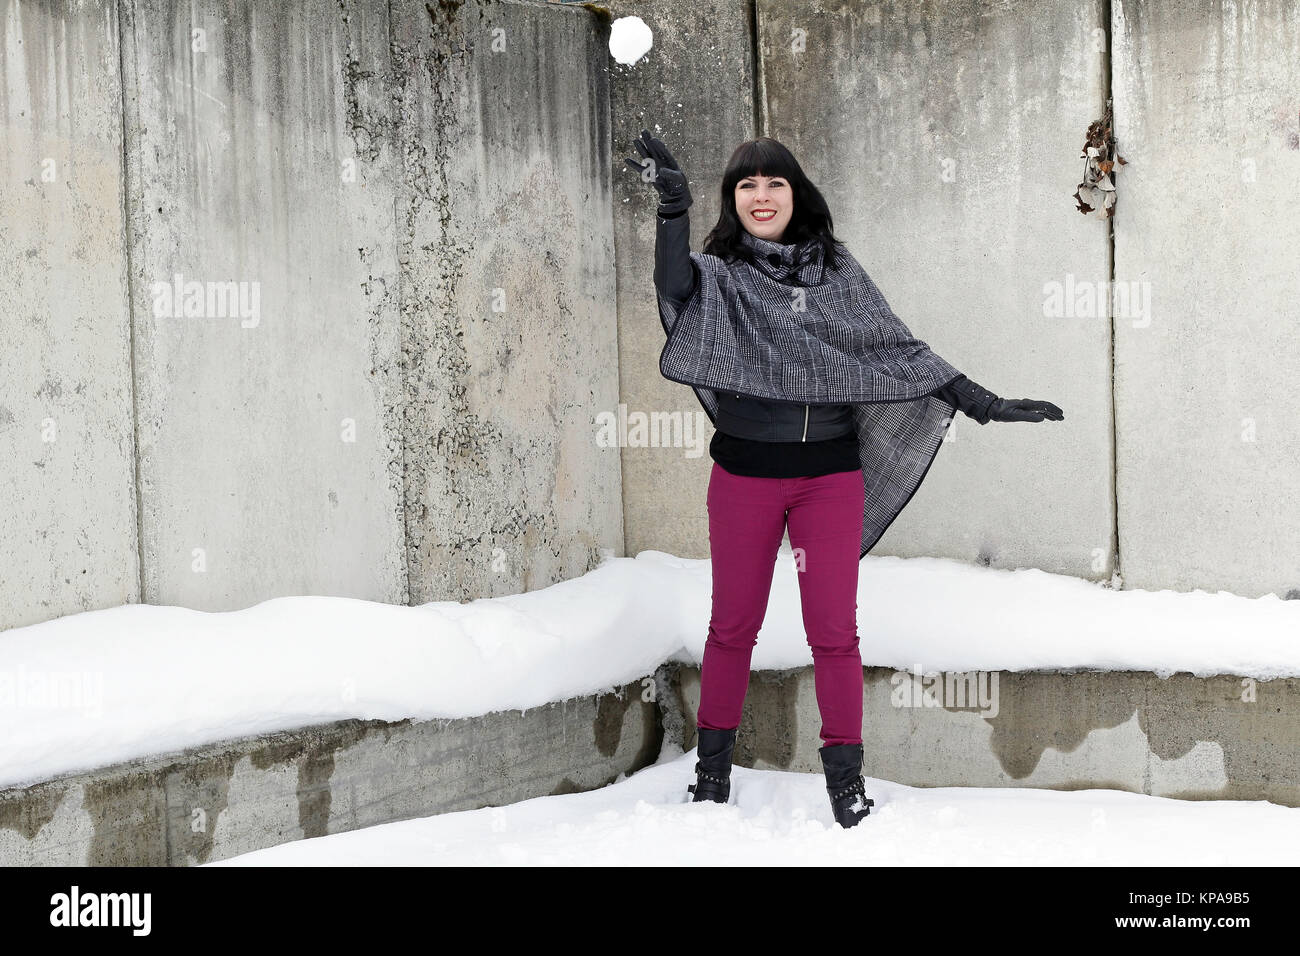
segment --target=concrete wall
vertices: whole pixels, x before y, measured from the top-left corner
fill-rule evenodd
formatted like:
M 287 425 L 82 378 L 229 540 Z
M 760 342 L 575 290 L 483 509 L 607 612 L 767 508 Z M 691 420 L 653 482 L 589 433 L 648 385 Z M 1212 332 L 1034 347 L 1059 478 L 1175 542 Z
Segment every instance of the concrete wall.
M 596 444 L 594 420 L 618 400 L 615 291 L 606 23 L 585 8 L 506 2 L 473 5 L 408 3 L 393 4 L 395 98 L 404 154 L 398 221 L 402 284 L 402 352 L 407 365 L 405 486 L 412 603 L 518 593 L 580 575 L 598 564 L 601 547 L 623 552 L 619 457 Z
M 1102 0 L 1008 4 L 977 0 L 851 4 L 759 0 L 758 7 L 762 131 L 788 145 L 828 200 L 838 234 L 912 331 L 962 372 L 1001 396 L 1049 399 L 1066 411 L 1064 422 L 978 424 L 959 413 L 923 485 L 872 553 L 954 557 L 999 567 L 1030 566 L 1092 578 L 1110 578 L 1113 543 L 1109 330 L 1104 321 L 1065 321 L 1043 315 L 1043 285 L 1071 273 L 1105 280 L 1108 244 L 1105 223 L 1080 216 L 1069 197 L 1079 180 L 1082 133 L 1104 107 L 1105 57 L 1092 46 L 1092 31 L 1102 25 Z
M 1300 103 L 1295 86 L 1300 53 L 1300 6 L 1284 0 L 1245 5 L 1166 4 L 1112 0 L 1115 110 L 1123 168 L 1115 233 L 1116 282 L 1134 284 L 1152 297 L 1150 318 L 1116 317 L 1115 340 L 1119 522 L 1124 583 L 1131 587 L 1226 590 L 1254 597 L 1269 592 L 1300 597 L 1300 515 L 1293 505 L 1300 495 L 1300 354 L 1295 347 L 1300 311 L 1300 280 L 1295 251 L 1300 244 Z
M 129 311 L 124 276 L 122 128 L 118 62 L 117 8 L 113 0 L 67 4 L 0 0 L 0 628 L 29 624 L 86 610 L 139 600 Z
M 0 268 L 3 331 L 0 488 L 12 506 L 0 510 L 0 629 L 135 600 L 215 610 L 241 608 L 278 595 L 324 593 L 402 604 L 518 593 L 580 575 L 623 545 L 619 456 L 594 442 L 596 414 L 618 404 L 605 17 L 587 8 L 506 1 L 465 5 L 369 0 L 204 0 L 179 6 L 166 0 L 3 0 L 0 208 L 5 226 Z M 163 294 L 180 281 L 179 305 Z
M 235 608 L 283 594 L 327 593 L 398 603 L 406 598 L 402 535 L 400 427 L 402 380 L 398 368 L 397 249 L 394 235 L 395 145 L 386 138 L 359 136 L 361 118 L 389 107 L 382 77 L 388 46 L 387 17 L 372 6 L 302 2 L 269 6 L 255 2 L 137 0 L 124 6 L 130 233 L 145 601 L 213 610 Z M 179 273 L 184 283 L 240 282 L 241 310 L 204 307 L 202 316 L 174 316 L 155 286 L 171 286 Z
M 1049 398 L 1067 411 L 1064 423 L 978 425 L 959 415 L 923 486 L 875 550 L 880 554 L 950 556 L 998 567 L 1029 566 L 1142 588 L 1225 589 L 1248 595 L 1300 596 L 1299 519 L 1288 506 L 1297 494 L 1297 361 L 1290 343 L 1300 282 L 1289 254 L 1300 226 L 1284 214 L 1300 178 L 1300 125 L 1289 85 L 1300 53 L 1300 9 L 1278 0 L 1239 11 L 1231 5 L 1162 5 L 1134 0 L 1018 3 L 985 0 L 837 3 L 759 0 L 753 5 L 732 3 L 698 8 L 652 1 L 612 5 L 617 14 L 641 14 L 656 32 L 654 50 L 637 65 L 615 68 L 615 147 L 628 154 L 640 125 L 656 125 L 691 177 L 695 249 L 716 217 L 715 185 L 733 146 L 753 134 L 773 135 L 791 147 L 830 201 L 839 233 L 914 332 L 972 378 L 1005 397 Z M 691 391 L 660 379 L 655 360 L 662 342 L 651 291 L 653 195 L 627 175 L 618 205 L 622 390 L 630 411 L 697 411 Z M 710 462 L 687 458 L 679 448 L 624 450 L 627 553 L 653 548 L 699 558 L 708 554 L 704 490 Z M 1103 114 L 1111 87 L 1122 166 L 1113 241 L 1106 221 L 1079 215 L 1070 196 L 1081 177 L 1084 131 Z M 1044 312 L 1049 288 L 1096 293 L 1096 305 L 1061 318 Z M 1136 292 L 1138 306 L 1122 316 L 1110 302 L 1115 285 Z M 751 67 L 746 29 L 758 54 Z
M 1105 45 L 1094 46 L 1103 4 L 831 4 L 760 1 L 752 24 L 747 4 L 613 3 L 614 15 L 638 14 L 655 30 L 655 48 L 638 64 L 614 68 L 614 146 L 628 156 L 640 127 L 648 126 L 672 148 L 692 186 L 692 246 L 698 250 L 718 214 L 717 184 L 733 147 L 756 134 L 773 135 L 791 148 L 830 202 L 838 232 L 915 333 L 974 379 L 1004 396 L 1048 398 L 1068 410 L 1063 423 L 981 426 L 959 415 L 925 483 L 873 553 L 957 557 L 1002 567 L 1030 566 L 1108 580 L 1115 564 L 1109 327 L 1103 322 L 1071 323 L 1043 317 L 1043 287 L 1072 273 L 1105 281 L 1109 262 L 1105 224 L 1079 216 L 1069 196 L 1078 180 L 1080 144 L 1086 125 L 1104 109 Z M 616 179 L 622 398 L 631 412 L 680 412 L 704 423 L 703 447 L 713 433 L 690 389 L 661 379 L 656 361 L 663 342 L 652 289 L 654 193 L 629 174 Z M 707 558 L 707 454 L 691 459 L 681 447 L 624 449 L 625 528 L 628 554 L 649 548 Z M 987 69 L 989 62 L 1015 62 L 1016 72 Z
M 620 396 L 629 424 L 655 416 L 675 416 L 675 424 L 651 443 L 623 447 L 624 536 L 628 556 L 650 548 L 692 558 L 709 557 L 707 512 L 704 505 L 712 462 L 707 449 L 714 430 L 692 390 L 659 375 L 659 358 L 665 339 L 654 296 L 653 275 L 657 193 L 624 164 L 624 157 L 640 158 L 633 144 L 644 127 L 664 141 L 687 176 L 694 203 L 689 211 L 692 248 L 698 250 L 719 215 L 719 182 L 734 146 L 754 136 L 752 18 L 748 4 L 725 0 L 688 4 L 670 1 L 611 0 L 613 16 L 640 16 L 654 33 L 654 47 L 632 66 L 610 62 L 612 127 L 615 160 L 614 193 L 619 340 Z
M 877 549 L 1109 578 L 1116 560 L 1129 586 L 1300 593 L 1300 559 L 1286 505 L 1295 490 L 1289 326 L 1298 279 L 1284 267 L 1294 225 L 1275 215 L 1300 178 L 1300 132 L 1284 86 L 1296 52 L 1295 10 L 1276 2 L 1242 13 L 1114 2 L 1111 43 L 1104 42 L 1104 4 L 958 2 L 857 4 L 613 2 L 613 15 L 641 14 L 657 33 L 649 57 L 632 66 L 613 65 L 605 49 L 609 17 L 580 5 L 292 0 L 271 13 L 251 0 L 207 0 L 181 7 L 159 0 L 3 0 L 3 318 L 7 342 L 0 425 L 4 447 L 0 627 L 135 599 L 227 609 L 292 592 L 416 602 L 527 591 L 586 571 L 604 548 L 707 556 L 708 423 L 690 390 L 659 377 L 660 330 L 651 289 L 654 193 L 621 165 L 642 125 L 657 129 L 692 176 L 696 249 L 718 213 L 714 185 L 734 144 L 762 131 L 791 144 L 834 205 L 839 231 L 913 329 L 953 363 L 1002 395 L 1051 398 L 1068 411 L 1065 423 L 979 426 L 960 416 L 927 481 Z M 1042 315 L 1045 284 L 1108 280 L 1106 224 L 1073 212 L 1082 131 L 1101 111 L 1112 73 L 1124 169 L 1115 239 L 1116 280 L 1150 283 L 1157 313 L 1146 327 L 1105 315 L 1061 320 Z M 258 317 L 157 315 L 154 289 L 175 277 L 257 287 Z M 597 415 L 673 415 L 688 426 L 647 447 L 600 448 L 594 438 Z M 1216 201 L 1188 220 L 1185 185 L 1190 176 L 1216 176 Z
M 863 774 L 911 786 L 1027 787 L 1063 790 L 1106 788 L 1183 799 L 1267 800 L 1287 806 L 1300 806 L 1300 772 L 1295 763 L 1295 741 L 1300 738 L 1300 680 L 1255 681 L 1234 676 L 1202 678 L 1181 672 L 1165 679 L 1149 673 L 1125 672 L 1040 673 L 977 672 L 994 707 L 982 706 L 969 697 L 944 696 L 944 681 L 958 682 L 960 675 L 942 675 L 939 684 L 922 685 L 918 676 L 870 666 L 864 670 Z M 820 773 L 820 721 L 812 666 L 791 671 L 753 673 L 737 734 L 735 761 L 739 766 Z M 687 749 L 696 747 L 699 668 L 681 667 L 666 680 L 677 692 L 661 697 L 667 743 Z M 920 692 L 926 685 L 935 688 L 930 704 Z

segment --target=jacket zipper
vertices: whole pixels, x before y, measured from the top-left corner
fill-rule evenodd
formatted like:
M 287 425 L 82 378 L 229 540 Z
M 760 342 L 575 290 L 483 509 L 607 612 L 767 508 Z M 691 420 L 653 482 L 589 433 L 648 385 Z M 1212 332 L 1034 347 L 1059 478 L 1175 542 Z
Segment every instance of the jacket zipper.
M 805 418 L 803 432 L 801 438 L 801 442 L 806 442 L 807 429 L 809 418 L 809 405 L 805 404 Z M 736 398 L 738 399 L 742 398 L 741 394 L 736 394 Z

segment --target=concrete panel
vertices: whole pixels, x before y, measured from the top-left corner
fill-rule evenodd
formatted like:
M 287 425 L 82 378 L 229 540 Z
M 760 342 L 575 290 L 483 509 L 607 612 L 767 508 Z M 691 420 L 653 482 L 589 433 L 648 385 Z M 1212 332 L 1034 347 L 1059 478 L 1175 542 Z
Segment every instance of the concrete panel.
M 596 445 L 595 414 L 616 404 L 618 392 L 611 198 L 607 26 L 601 14 L 583 7 L 505 2 L 464 5 L 402 0 L 392 3 L 394 92 L 403 154 L 397 244 L 402 265 L 402 353 L 406 362 L 405 469 L 406 521 L 412 603 L 526 592 L 583 574 L 600 562 L 602 549 L 623 552 L 619 458 Z
M 1120 152 L 1128 162 L 1120 176 L 1115 236 L 1115 281 L 1151 296 L 1150 316 L 1117 318 L 1115 346 L 1120 552 L 1126 587 L 1225 590 L 1245 595 L 1300 596 L 1300 515 L 1293 506 L 1300 493 L 1300 387 L 1300 355 L 1294 345 L 1300 314 L 1300 272 L 1295 268 L 1300 222 L 1295 213 L 1300 184 L 1300 108 L 1295 91 L 1300 55 L 1300 5 L 1282 0 L 1249 4 L 1169 4 L 1113 0 L 1115 128 Z
M 471 718 L 396 723 L 351 720 L 223 743 L 20 788 L 0 789 L 0 865 L 195 865 L 290 841 L 439 813 L 509 804 L 539 796 L 592 790 L 656 761 L 664 738 L 654 703 L 642 700 L 643 686 L 639 680 L 611 692 L 520 711 L 502 711 Z
M 943 674 L 939 684 L 923 685 L 919 676 L 876 666 L 864 669 L 864 773 L 911 786 L 1027 787 L 1064 790 L 1107 788 L 1182 799 L 1266 800 L 1288 806 L 1300 806 L 1300 772 L 1295 762 L 1295 741 L 1300 738 L 1300 681 L 1291 678 L 1266 681 L 1230 676 L 1199 678 L 1182 672 L 1165 679 L 1141 672 L 974 672 L 969 675 Z M 820 773 L 820 722 L 812 666 L 788 671 L 759 671 L 752 675 L 737 736 L 735 759 L 740 766 Z M 663 696 L 660 706 L 680 719 L 663 721 L 669 742 L 689 750 L 696 745 L 695 715 L 699 704 L 699 668 L 682 666 L 665 680 L 675 690 Z M 956 696 L 959 685 L 968 693 L 975 685 L 964 681 L 982 681 L 986 698 Z M 934 687 L 928 701 L 923 687 Z
M 241 608 L 274 596 L 322 593 L 398 603 L 406 601 L 402 513 L 397 268 L 393 205 L 398 180 L 386 80 L 390 46 L 385 4 L 306 0 L 270 5 L 250 0 L 132 0 L 123 4 L 132 296 L 134 309 L 145 601 L 212 610 Z
M 114 0 L 58 3 L 0 0 L 0 343 L 0 629 L 31 624 L 72 613 L 139 600 L 133 475 L 134 445 L 122 200 L 122 135 L 117 16 Z
M 1094 36 L 1104 25 L 1102 0 L 1015 3 L 987 0 L 855 4 L 758 0 L 761 130 L 788 145 L 827 199 L 839 235 L 912 331 L 966 375 L 1003 397 L 1049 399 L 1065 410 L 1064 422 L 980 424 L 959 414 L 924 483 L 872 553 L 954 557 L 1003 568 L 1025 566 L 1107 580 L 1113 570 L 1113 518 L 1109 320 L 1045 316 L 1045 285 L 1108 280 L 1106 224 L 1080 215 L 1070 197 L 1082 173 L 1081 147 L 1086 127 L 1104 111 L 1105 45 Z
M 615 0 L 609 5 L 614 17 L 639 15 L 654 33 L 654 47 L 632 66 L 611 62 L 616 242 L 618 278 L 619 357 L 622 415 L 632 426 L 653 416 L 677 416 L 654 443 L 624 448 L 624 522 L 628 556 L 653 548 L 693 559 L 709 557 L 706 493 L 712 462 L 707 448 L 715 430 L 691 389 L 663 378 L 658 368 L 665 337 L 654 294 L 653 273 L 657 194 L 624 164 L 624 157 L 638 157 L 633 142 L 645 127 L 665 142 L 686 174 L 694 202 L 691 208 L 691 248 L 698 251 L 719 216 L 721 178 L 734 147 L 754 136 L 752 29 L 749 5 L 719 0 L 691 4 L 670 0 L 647 3 Z M 619 418 L 619 409 L 611 405 L 605 410 Z

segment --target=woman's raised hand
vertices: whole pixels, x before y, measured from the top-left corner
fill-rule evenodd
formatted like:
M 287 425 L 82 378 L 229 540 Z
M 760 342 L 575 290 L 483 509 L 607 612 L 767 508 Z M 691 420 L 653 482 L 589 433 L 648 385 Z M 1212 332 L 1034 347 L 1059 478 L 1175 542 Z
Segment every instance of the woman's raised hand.
M 642 159 L 626 158 L 625 163 L 641 175 L 643 181 L 651 183 L 659 193 L 658 213 L 663 216 L 681 212 L 688 208 L 692 203 L 685 176 L 663 142 L 652 136 L 647 129 L 643 129 L 640 137 L 633 142 Z

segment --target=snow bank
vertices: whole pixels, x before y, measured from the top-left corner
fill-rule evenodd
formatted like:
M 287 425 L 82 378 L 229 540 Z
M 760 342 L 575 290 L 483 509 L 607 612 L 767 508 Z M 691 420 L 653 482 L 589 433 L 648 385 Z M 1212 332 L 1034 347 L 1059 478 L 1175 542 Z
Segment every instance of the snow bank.
M 233 738 L 348 718 L 396 720 L 472 716 L 505 709 L 523 709 L 607 690 L 639 679 L 668 659 L 699 662 L 707 635 L 711 596 L 710 563 L 647 550 L 634 558 L 611 559 L 582 577 L 521 595 L 404 607 L 346 598 L 306 596 L 272 599 L 241 611 L 214 613 L 169 606 L 133 605 L 78 614 L 0 633 L 0 787 Z M 1205 593 L 1119 591 L 1042 570 L 994 570 L 945 559 L 868 556 L 861 564 L 857 614 L 864 663 L 910 671 L 1099 669 L 1246 675 L 1261 679 L 1300 675 L 1300 602 Z M 786 547 L 778 558 L 766 621 L 752 659 L 755 669 L 784 669 L 812 664 L 802 625 L 794 557 Z

